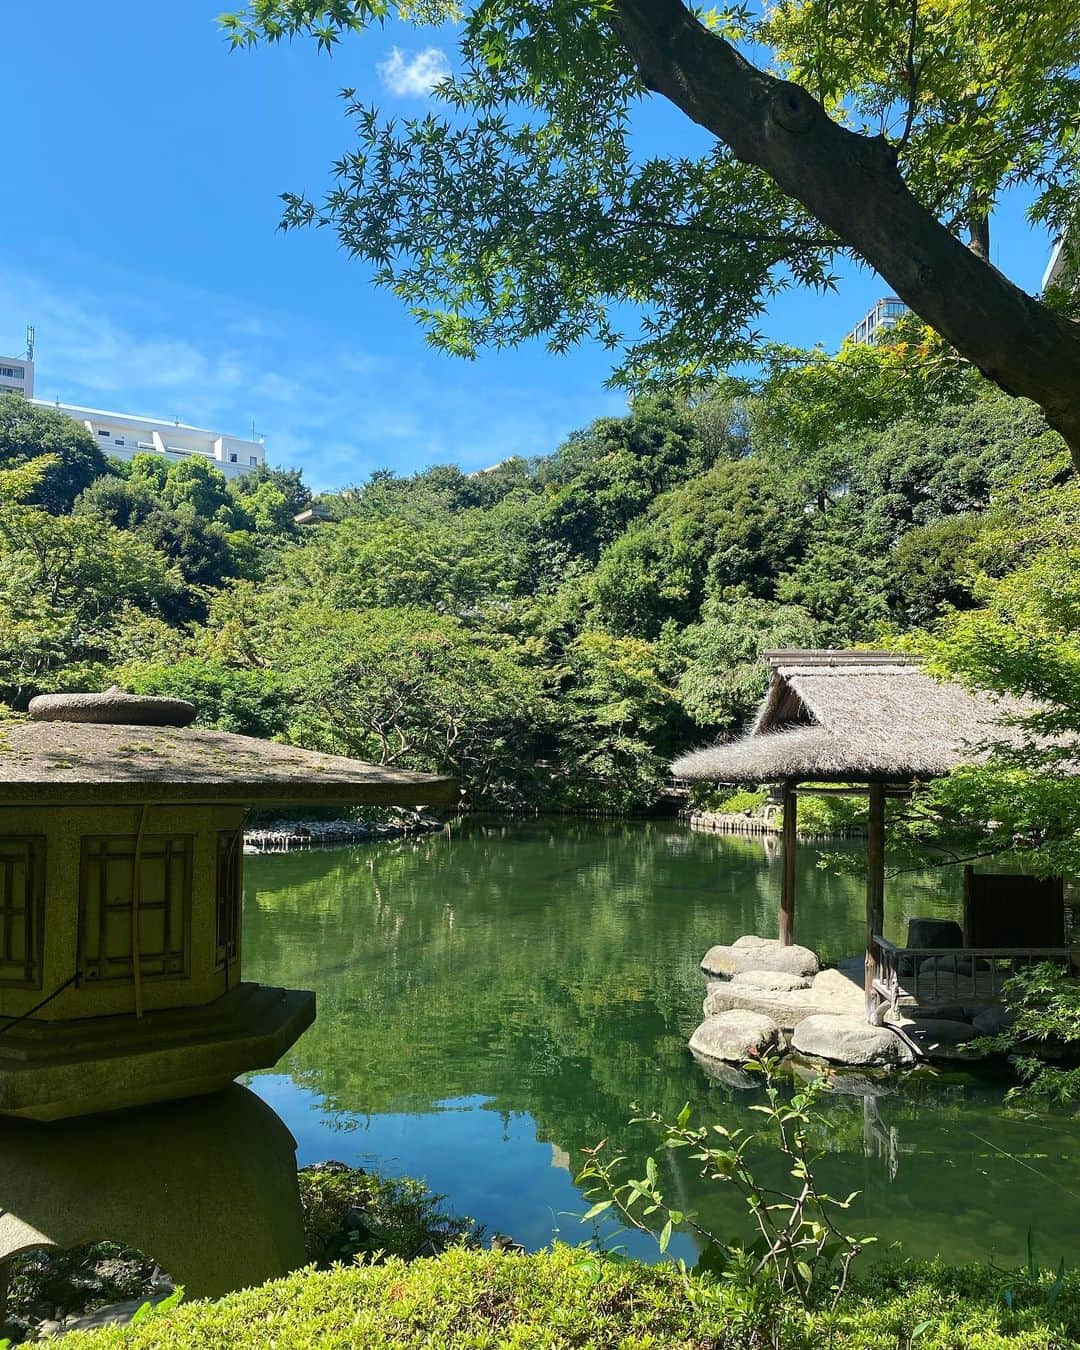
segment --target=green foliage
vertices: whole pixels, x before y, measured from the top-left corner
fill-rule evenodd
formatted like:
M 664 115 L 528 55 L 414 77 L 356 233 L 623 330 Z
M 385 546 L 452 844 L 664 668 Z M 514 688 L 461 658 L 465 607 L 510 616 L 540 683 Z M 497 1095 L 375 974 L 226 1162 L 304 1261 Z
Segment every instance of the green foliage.
M 911 320 L 876 347 L 845 347 L 837 357 L 775 348 L 761 378 L 725 378 L 692 397 L 668 390 L 637 398 L 625 417 L 602 417 L 538 460 L 514 456 L 478 474 L 443 465 L 407 477 L 380 470 L 364 485 L 322 498 L 328 522 L 299 528 L 292 518 L 311 498 L 296 471 L 261 470 L 229 482 L 210 464 L 149 454 L 104 466 L 62 510 L 46 511 L 34 502 L 65 462 L 64 438 L 80 428 L 49 414 L 54 455 L 0 459 L 0 699 L 19 708 L 39 689 L 108 683 L 195 697 L 204 723 L 460 777 L 470 804 L 614 810 L 647 809 L 665 793 L 670 759 L 689 745 L 744 727 L 766 684 L 763 650 L 893 641 L 916 625 L 939 623 L 937 668 L 959 669 L 963 679 L 1045 696 L 987 661 L 1030 668 L 1037 647 L 1060 665 L 1058 729 L 1076 718 L 1071 650 L 1077 606 L 1071 523 L 1080 519 L 1060 440 L 1033 407 L 994 393 Z M 937 786 L 921 805 L 913 831 L 928 839 L 953 823 L 995 822 L 994 846 L 1040 838 L 1064 860 L 1078 819 L 1070 783 L 1044 774 L 1029 792 L 1032 762 L 1014 757 Z
M 903 534 L 891 550 L 887 567 L 890 609 L 904 627 L 928 626 L 950 610 L 967 609 L 975 604 L 975 578 L 983 531 L 983 521 L 977 513 L 944 516 L 934 523 L 914 528 Z
M 449 1217 L 439 1208 L 444 1197 L 434 1195 L 420 1182 L 410 1178 L 389 1178 L 332 1162 L 302 1168 L 298 1173 L 307 1253 L 313 1264 L 323 1269 L 362 1258 L 375 1263 L 394 1258 L 408 1260 L 435 1255 L 459 1244 L 478 1245 L 481 1229 L 470 1219 Z
M 253 674 L 272 669 L 288 691 L 287 738 L 311 747 L 406 767 L 455 773 L 479 801 L 512 804 L 529 779 L 530 729 L 544 717 L 543 691 L 538 677 L 505 642 L 465 627 L 457 618 L 417 607 L 342 609 L 312 602 L 281 607 L 277 593 L 244 584 L 217 598 L 198 651 L 215 669 L 233 667 Z
M 751 1350 L 778 1345 L 787 1350 L 883 1350 L 1066 1350 L 1080 1334 L 1080 1281 L 1066 1272 L 1051 1303 L 1056 1273 L 1006 1272 L 987 1266 L 893 1263 L 852 1284 L 834 1311 L 808 1312 L 792 1302 L 763 1300 L 755 1291 L 695 1274 L 685 1279 L 671 1266 L 647 1266 L 560 1245 L 528 1256 L 454 1248 L 437 1258 L 303 1271 L 215 1302 L 189 1302 L 133 1327 L 112 1327 L 89 1333 L 69 1333 L 70 1350 L 176 1350 L 196 1345 L 262 1350 L 270 1331 L 279 1346 L 335 1345 L 348 1350 L 416 1350 L 436 1345 L 447 1350 L 476 1350 L 480 1347 L 603 1350 Z
M 800 834 L 815 836 L 841 835 L 864 828 L 868 819 L 868 807 L 865 797 L 832 796 L 815 796 L 811 794 L 801 794 L 798 803 L 798 827 Z
M 1080 1055 L 1080 981 L 1054 963 L 1041 963 L 1017 973 L 1005 984 L 1004 997 L 1011 1016 L 1010 1025 L 997 1036 L 985 1039 L 986 1048 L 1009 1055 L 1021 1082 L 1009 1094 L 1016 1100 L 1074 1106 L 1080 1099 L 1080 1067 L 1075 1063 Z
M 636 113 L 664 82 L 645 79 L 632 58 L 625 30 L 602 4 L 451 5 L 442 0 L 394 9 L 374 0 L 254 0 L 221 21 L 235 47 L 308 35 L 325 51 L 382 23 L 389 13 L 419 24 L 453 22 L 458 49 L 453 72 L 432 91 L 432 109 L 412 119 L 389 118 L 344 90 L 353 143 L 334 165 L 332 187 L 318 202 L 287 192 L 283 225 L 332 227 L 346 253 L 369 263 L 376 281 L 404 301 L 436 346 L 458 355 L 543 337 L 554 352 L 589 338 L 622 355 L 613 380 L 697 383 L 762 347 L 753 324 L 773 293 L 791 284 L 821 288 L 832 284 L 832 262 L 846 247 L 843 223 L 834 236 L 749 162 L 758 124 L 732 101 L 726 135 L 740 155 L 715 141 L 694 153 L 684 143 L 642 151 Z M 928 6 L 862 5 L 855 0 L 785 0 L 703 14 L 702 21 L 751 62 L 773 63 L 816 90 L 833 115 L 887 141 L 913 194 L 959 236 L 978 232 L 1002 190 L 1022 183 L 1036 192 L 1033 214 L 1062 236 L 1074 212 L 1076 175 L 1077 29 L 1075 3 L 1061 4 L 1046 24 L 1033 24 L 1022 0 L 936 1 Z M 810 160 L 804 173 L 826 191 L 833 181 Z
M 168 562 L 149 545 L 113 527 L 78 516 L 53 515 L 38 507 L 0 501 L 0 700 L 21 708 L 35 692 L 61 687 L 81 687 L 101 681 L 111 659 L 130 614 L 162 615 L 181 590 L 181 579 Z
M 117 674 L 120 682 L 132 692 L 188 699 L 196 705 L 198 724 L 244 735 L 272 738 L 282 736 L 288 728 L 291 693 L 279 676 L 267 670 L 235 667 L 218 662 L 188 656 L 165 663 L 146 662 L 134 664 L 128 669 L 121 667 Z
M 670 665 L 662 648 L 638 638 L 616 636 L 593 628 L 580 634 L 565 651 L 558 726 L 554 729 L 560 751 L 560 769 L 551 784 L 551 801 L 560 807 L 587 808 L 604 807 L 632 811 L 652 802 L 667 776 L 667 763 L 686 725 L 670 681 Z
M 986 522 L 984 543 L 986 565 L 973 581 L 980 608 L 945 616 L 932 636 L 920 642 L 936 672 L 1015 701 L 1004 706 L 1013 728 L 993 745 L 985 761 L 964 767 L 929 787 L 917 800 L 909 832 L 919 843 L 934 842 L 943 831 L 980 833 L 982 851 L 1023 856 L 1025 866 L 1042 875 L 1075 874 L 1080 870 L 1080 781 L 1073 775 L 1080 722 L 1080 570 L 1076 541 L 1080 515 L 1080 484 L 1072 479 L 1056 487 L 1005 492 Z
M 913 190 L 956 228 L 970 227 L 990 211 L 1005 188 L 1021 183 L 1032 184 L 1038 193 L 1036 216 L 1055 222 L 1055 233 L 1063 233 L 1068 209 L 1059 185 L 1076 174 L 1075 145 L 1059 131 L 1068 121 L 1080 95 L 1080 50 L 1075 7 L 1066 3 L 1040 24 L 1032 25 L 1023 0 L 977 0 L 959 5 L 953 0 L 930 0 L 913 11 L 897 4 L 868 11 L 855 0 L 782 0 L 771 6 L 759 36 L 773 44 L 783 69 L 821 98 L 832 112 L 872 135 L 884 129 L 898 137 L 902 164 Z
M 727 794 L 721 793 L 712 794 L 706 803 L 710 811 L 722 814 L 758 814 L 768 800 L 768 788 L 751 789 L 743 788 Z
M 669 618 L 681 625 L 690 622 L 701 610 L 708 587 L 732 588 L 751 597 L 772 597 L 777 576 L 799 555 L 804 523 L 798 501 L 767 462 L 754 458 L 722 462 L 684 485 L 659 497 L 640 524 L 625 533 L 602 555 L 592 578 L 592 592 L 600 619 L 612 630 L 654 637 Z
M 658 1219 L 662 1222 L 657 1245 L 665 1252 L 675 1227 L 688 1226 L 705 1245 L 697 1269 L 755 1290 L 762 1281 L 781 1297 L 794 1296 L 807 1311 L 824 1306 L 835 1309 L 846 1287 L 852 1263 L 872 1237 L 854 1238 L 838 1228 L 839 1213 L 850 1207 L 856 1193 L 842 1200 L 825 1193 L 813 1174 L 820 1154 L 812 1140 L 823 1132 L 816 1106 L 825 1089 L 824 1076 L 817 1076 L 790 1096 L 783 1095 L 775 1077 L 776 1061 L 764 1057 L 745 1066 L 763 1075 L 766 1101 L 750 1107 L 767 1122 L 762 1132 L 731 1130 L 721 1124 L 691 1126 L 692 1109 L 688 1103 L 673 1122 L 655 1113 L 647 1118 L 663 1135 L 662 1148 L 688 1150 L 690 1159 L 718 1186 L 732 1186 L 744 1199 L 751 1221 L 752 1240 L 731 1242 L 703 1228 L 698 1215 L 675 1207 L 666 1199 L 656 1158 L 647 1158 L 644 1178 L 623 1180 L 627 1159 L 605 1155 L 604 1143 L 587 1152 L 587 1162 L 579 1178 L 588 1197 L 599 1196 L 582 1221 L 613 1208 L 627 1224 L 651 1235 Z M 783 1191 L 761 1179 L 751 1153 L 761 1134 L 766 1134 L 795 1184 Z M 696 1305 L 707 1302 L 706 1291 L 687 1284 Z
M 811 351 L 773 346 L 750 413 L 753 445 L 768 452 L 788 473 L 796 475 L 820 505 L 847 487 L 858 461 L 849 449 L 852 441 L 908 418 L 916 423 L 933 419 L 939 408 L 969 403 L 981 389 L 979 380 L 918 319 L 906 318 L 889 331 L 887 340 L 874 344 L 845 343 L 834 356 L 818 348 Z
M 93 436 L 79 423 L 53 410 L 36 407 L 15 394 L 0 394 L 0 469 L 17 468 L 43 456 L 50 456 L 49 464 L 27 500 L 53 514 L 68 512 L 80 492 L 106 470 L 106 461 Z
M 537 476 L 539 486 L 548 498 L 542 528 L 571 554 L 594 562 L 602 549 L 611 543 L 664 492 L 708 467 L 688 413 L 669 397 L 656 396 L 637 400 L 631 417 L 601 419 L 571 438 L 558 452 L 542 465 Z
M 700 622 L 686 627 L 679 641 L 687 662 L 679 680 L 679 695 L 689 714 L 701 725 L 727 728 L 745 722 L 764 693 L 769 677 L 761 658 L 762 651 L 787 647 L 813 647 L 823 645 L 826 626 L 806 609 L 735 593 L 707 598 Z

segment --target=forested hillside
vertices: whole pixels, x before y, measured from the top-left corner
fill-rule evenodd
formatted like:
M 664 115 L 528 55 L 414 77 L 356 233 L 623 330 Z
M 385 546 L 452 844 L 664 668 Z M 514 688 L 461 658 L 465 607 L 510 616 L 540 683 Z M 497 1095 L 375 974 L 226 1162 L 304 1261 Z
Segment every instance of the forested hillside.
M 1002 395 L 910 321 L 883 347 L 846 347 L 838 357 L 776 349 L 762 379 L 728 381 L 694 402 L 658 395 L 640 399 L 627 417 L 600 419 L 539 460 L 513 458 L 477 475 L 442 466 L 406 478 L 379 471 L 364 485 L 319 500 L 330 521 L 298 526 L 293 519 L 312 499 L 296 472 L 263 471 L 231 484 L 198 459 L 168 466 L 156 456 L 109 462 L 78 424 L 5 395 L 0 405 L 0 701 L 17 714 L 37 691 L 117 684 L 193 697 L 205 723 L 409 766 L 458 772 L 472 804 L 644 808 L 660 793 L 672 753 L 739 725 L 763 688 L 762 649 L 895 641 L 900 634 L 937 627 L 955 665 L 977 680 L 994 624 L 1016 633 L 1016 607 L 1033 604 L 1031 567 L 1069 549 L 1078 500 L 1064 445 L 1034 406 Z M 1076 632 L 1075 618 L 1042 607 L 1039 631 Z

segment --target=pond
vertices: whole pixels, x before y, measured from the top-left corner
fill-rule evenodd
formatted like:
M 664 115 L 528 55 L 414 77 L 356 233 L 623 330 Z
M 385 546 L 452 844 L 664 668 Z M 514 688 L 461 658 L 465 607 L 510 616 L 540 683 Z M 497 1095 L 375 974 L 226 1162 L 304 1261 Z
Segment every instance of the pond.
M 536 1249 L 554 1238 L 584 1242 L 592 1233 L 579 1219 L 589 1204 L 574 1183 L 584 1149 L 604 1139 L 639 1161 L 656 1145 L 645 1126 L 628 1126 L 634 1105 L 673 1116 L 689 1100 L 698 1118 L 756 1127 L 755 1095 L 709 1080 L 685 1050 L 705 993 L 697 962 L 708 946 L 749 932 L 775 935 L 780 863 L 775 841 L 698 833 L 668 821 L 500 820 L 473 818 L 440 835 L 349 849 L 248 859 L 245 910 L 245 976 L 318 992 L 318 1020 L 274 1070 L 248 1080 L 296 1135 L 301 1164 L 329 1158 L 419 1177 L 448 1197 L 447 1206 Z M 1005 1108 L 1002 1086 L 967 1073 L 919 1073 L 892 1092 L 871 1099 L 834 1095 L 827 1101 L 821 1177 L 833 1194 L 860 1190 L 849 1226 L 914 1255 L 1016 1262 L 1024 1258 L 1029 1225 L 1043 1262 L 1076 1262 L 1080 1207 L 1075 1126 L 1065 1118 Z M 858 951 L 865 922 L 860 878 L 828 869 L 828 847 L 801 846 L 797 938 L 831 961 Z M 931 871 L 896 876 L 886 887 L 887 936 L 901 938 L 909 914 L 955 916 L 959 908 L 959 876 Z M 726 1239 L 746 1225 L 741 1202 L 731 1192 L 708 1193 L 682 1154 L 661 1154 L 668 1189 Z M 656 1251 L 644 1236 L 607 1237 L 648 1260 Z M 692 1260 L 693 1240 L 682 1234 L 672 1250 Z

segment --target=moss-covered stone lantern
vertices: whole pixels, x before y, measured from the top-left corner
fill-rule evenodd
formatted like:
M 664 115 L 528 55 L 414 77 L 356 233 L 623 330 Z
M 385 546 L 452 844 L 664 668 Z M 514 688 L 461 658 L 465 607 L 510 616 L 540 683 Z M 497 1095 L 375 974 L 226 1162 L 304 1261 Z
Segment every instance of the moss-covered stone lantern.
M 244 820 L 251 807 L 290 804 L 434 805 L 456 801 L 454 781 L 193 726 L 195 708 L 183 701 L 110 693 L 49 695 L 32 700 L 29 721 L 0 725 L 0 1113 L 47 1121 L 221 1089 L 241 1072 L 274 1064 L 315 1018 L 314 994 L 244 982 L 241 975 L 241 914 Z

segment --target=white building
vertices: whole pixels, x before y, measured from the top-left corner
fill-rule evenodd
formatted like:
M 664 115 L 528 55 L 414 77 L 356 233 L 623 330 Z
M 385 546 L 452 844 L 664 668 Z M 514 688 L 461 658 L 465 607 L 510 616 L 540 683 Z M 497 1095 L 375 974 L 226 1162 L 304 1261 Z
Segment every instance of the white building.
M 910 312 L 904 301 L 892 296 L 880 299 L 847 336 L 847 341 L 860 344 L 871 344 L 877 341 L 903 317 Z
M 1075 264 L 1075 259 L 1071 257 L 1068 248 L 1068 238 L 1065 236 L 1056 241 L 1042 279 L 1041 288 L 1044 293 L 1051 286 L 1064 288 L 1074 293 L 1080 283 Z
M 35 406 L 55 410 L 81 423 L 94 436 L 103 454 L 128 461 L 138 454 L 161 454 L 170 464 L 194 457 L 208 460 L 228 478 L 238 477 L 265 463 L 265 448 L 262 440 L 240 438 L 174 421 L 165 421 L 128 414 L 33 398 Z
M 34 364 L 32 360 L 22 357 L 18 358 L 0 355 L 0 394 L 7 392 L 14 392 L 26 398 L 32 398 L 34 386 Z

